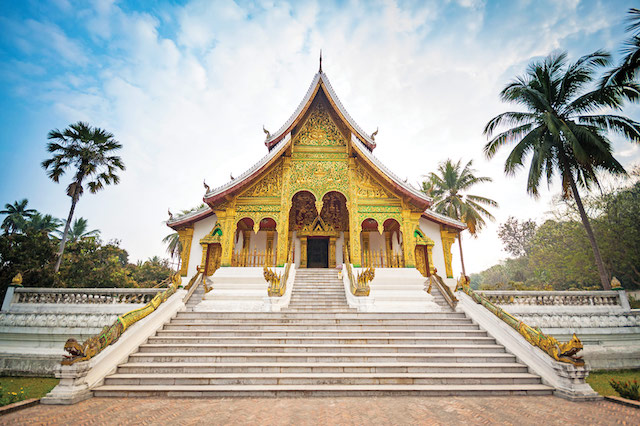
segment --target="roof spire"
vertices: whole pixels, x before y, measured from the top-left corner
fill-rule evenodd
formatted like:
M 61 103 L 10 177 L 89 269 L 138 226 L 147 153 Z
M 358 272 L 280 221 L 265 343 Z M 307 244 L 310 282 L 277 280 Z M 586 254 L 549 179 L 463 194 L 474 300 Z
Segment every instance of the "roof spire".
M 322 49 L 320 49 L 319 66 L 319 73 L 320 73 L 324 72 L 322 70 Z

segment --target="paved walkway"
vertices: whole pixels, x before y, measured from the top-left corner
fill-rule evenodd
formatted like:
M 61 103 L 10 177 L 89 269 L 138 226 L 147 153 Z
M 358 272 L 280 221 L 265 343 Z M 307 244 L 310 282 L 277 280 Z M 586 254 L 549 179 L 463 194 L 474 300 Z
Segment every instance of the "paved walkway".
M 457 397 L 435 398 L 418 397 L 336 398 L 281 398 L 275 399 L 261 398 L 213 399 L 124 399 L 94 398 L 72 406 L 36 406 L 0 417 L 0 424 L 141 424 L 184 425 L 198 424 L 321 425 L 352 425 L 455 424 L 478 424 L 551 425 L 640 424 L 640 410 L 606 401 L 575 403 L 555 397 L 526 397 Z

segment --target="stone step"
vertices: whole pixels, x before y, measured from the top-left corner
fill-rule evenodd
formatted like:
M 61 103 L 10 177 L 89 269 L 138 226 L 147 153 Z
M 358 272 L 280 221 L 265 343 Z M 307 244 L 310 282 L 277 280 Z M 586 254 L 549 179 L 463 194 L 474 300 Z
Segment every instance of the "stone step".
M 431 330 L 479 330 L 478 326 L 470 323 L 464 324 L 432 323 L 413 323 L 406 321 L 399 321 L 393 325 L 386 322 L 375 323 L 369 322 L 354 323 L 344 322 L 332 322 L 317 320 L 315 321 L 299 321 L 291 322 L 285 325 L 291 330 L 304 330 L 313 329 L 336 330 L 356 330 L 374 328 L 382 330 L 407 329 L 411 330 L 427 328 Z M 164 326 L 164 330 L 187 330 L 188 332 L 205 331 L 214 328 L 221 328 L 251 330 L 266 330 L 281 329 L 283 324 L 279 322 L 268 323 L 258 322 L 224 322 L 223 321 L 200 324 L 179 324 L 169 323 Z
M 427 352 L 431 354 L 440 353 L 480 353 L 485 354 L 504 353 L 504 347 L 496 344 L 431 344 L 427 345 L 415 344 L 310 344 L 274 344 L 264 343 L 257 344 L 225 343 L 194 343 L 189 345 L 177 343 L 173 344 L 159 343 L 147 343 L 139 346 L 138 353 L 168 353 L 172 352 L 189 353 L 208 353 L 212 352 L 223 353 L 245 353 L 249 352 L 270 353 L 331 353 L 335 354 L 354 353 L 364 353 L 373 354 L 392 353 L 405 354 L 409 353 L 420 354 Z
M 162 352 L 152 353 L 138 352 L 130 355 L 129 360 L 133 362 L 182 362 L 186 363 L 199 362 L 209 362 L 213 363 L 226 362 L 259 362 L 270 363 L 293 362 L 374 362 L 396 362 L 400 363 L 421 362 L 515 362 L 515 356 L 504 352 L 490 353 L 485 352 L 475 353 L 456 352 L 434 353 L 405 353 L 389 352 L 385 353 L 357 352 L 330 353 L 324 352 L 307 353 L 303 352 L 270 352 L 266 353 L 250 352 Z
M 387 384 L 418 385 L 437 385 L 444 384 L 457 385 L 468 384 L 472 385 L 487 384 L 493 385 L 500 384 L 541 384 L 540 377 L 529 373 L 234 373 L 200 374 L 179 373 L 175 374 L 160 373 L 134 374 L 119 373 L 106 377 L 104 385 L 243 385 L 322 385 L 331 384 L 354 385 Z
M 315 318 L 317 317 L 307 314 L 293 314 L 278 312 L 271 313 L 257 312 L 189 312 L 183 311 L 177 313 L 175 319 L 204 319 L 221 318 L 225 319 L 246 318 L 250 318 L 264 320 L 264 319 Z M 418 313 L 380 313 L 360 312 L 355 314 L 352 313 L 335 316 L 336 319 L 369 318 L 379 320 L 394 318 L 413 320 L 426 319 L 453 319 L 470 321 L 462 312 L 440 312 Z
M 461 385 L 315 385 L 137 385 L 105 385 L 95 388 L 94 393 L 95 397 L 166 397 L 170 398 L 181 397 L 263 397 L 268 396 L 272 397 L 317 396 L 380 396 L 384 395 L 441 396 L 463 395 L 470 396 L 542 395 L 551 395 L 554 388 L 540 384 L 470 385 L 465 384 Z
M 333 345 L 352 344 L 387 344 L 392 345 L 399 344 L 403 345 L 408 344 L 424 345 L 437 344 L 447 345 L 456 344 L 486 344 L 495 343 L 494 339 L 490 337 L 404 337 L 378 337 L 364 336 L 363 335 L 344 338 L 310 336 L 288 337 L 267 337 L 263 336 L 243 337 L 234 336 L 220 337 L 176 336 L 161 337 L 155 336 L 149 338 L 147 343 L 154 344 L 203 344 L 220 343 L 243 344 L 327 344 Z
M 382 337 L 392 338 L 407 337 L 454 338 L 488 338 L 486 332 L 480 329 L 470 330 L 437 330 L 419 329 L 411 330 L 401 329 L 395 330 L 373 329 L 343 330 L 345 329 L 333 330 L 320 329 L 294 330 L 286 328 L 267 330 L 231 330 L 224 328 L 222 329 L 209 329 L 205 331 L 191 331 L 186 329 L 166 330 L 159 330 L 156 338 L 174 338 L 178 337 L 193 338 L 207 337 L 211 338 L 228 337 L 247 337 L 278 338 L 289 337 L 293 338 L 309 336 L 315 338 L 325 337 L 332 338 L 359 338 Z
M 273 364 L 255 363 L 194 363 L 172 362 L 143 363 L 132 362 L 120 365 L 117 372 L 127 374 L 142 373 L 146 374 L 155 373 L 196 374 L 231 373 L 337 373 L 341 372 L 352 373 L 437 373 L 444 374 L 473 373 L 528 373 L 528 368 L 524 365 L 513 362 L 499 363 L 501 362 L 490 363 L 458 362 L 454 363 L 438 362 L 406 363 L 341 363 L 309 362 L 297 363 L 293 362 Z

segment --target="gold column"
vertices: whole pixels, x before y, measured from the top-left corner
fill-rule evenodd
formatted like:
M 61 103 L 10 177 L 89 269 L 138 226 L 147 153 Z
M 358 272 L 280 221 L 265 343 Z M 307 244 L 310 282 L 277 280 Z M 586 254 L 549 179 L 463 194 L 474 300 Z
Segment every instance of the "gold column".
M 347 201 L 348 205 L 347 204 L 349 215 L 349 233 L 348 238 L 345 234 L 345 243 L 348 239 L 349 243 L 348 246 L 349 250 L 350 260 L 354 267 L 360 267 L 362 263 L 361 260 L 361 253 L 360 236 L 361 224 L 359 221 L 357 207 L 357 183 L 356 164 L 354 158 L 349 158 L 348 172 L 349 180 L 349 188 L 350 196 Z
M 453 278 L 452 265 L 452 258 L 451 247 L 455 241 L 457 234 L 456 232 L 451 232 L 444 228 L 441 228 L 441 237 L 443 248 L 444 257 L 446 274 L 447 278 Z
M 217 211 L 215 212 L 222 227 L 222 248 L 221 265 L 224 267 L 231 266 L 231 261 L 234 243 L 235 225 L 235 207 L 231 207 L 223 211 Z
M 280 209 L 280 223 L 278 223 L 277 231 L 279 236 L 277 244 L 277 266 L 284 266 L 287 262 L 288 258 L 288 254 L 291 248 L 289 245 L 291 241 L 291 238 L 289 230 L 289 214 L 291 206 L 292 193 L 290 195 L 291 157 L 285 157 L 283 161 L 282 189 Z M 289 234 L 289 238 L 285 237 Z
M 180 276 L 186 276 L 188 272 L 189 260 L 194 228 L 191 226 L 179 229 L 178 230 L 179 240 L 182 248 L 181 257 L 181 263 Z
M 331 268 L 335 268 L 336 266 L 336 240 L 338 240 L 334 237 L 330 237 L 329 240 L 329 265 L 327 265 Z
M 432 250 L 434 245 L 433 242 L 431 244 L 427 244 L 427 254 L 428 258 L 429 274 L 434 274 L 435 272 L 435 266 L 434 266 Z
M 415 267 L 415 251 L 416 239 L 414 233 L 414 229 L 418 224 L 421 213 L 416 213 L 412 212 L 408 209 L 403 209 L 402 214 L 402 222 L 401 226 L 402 230 L 402 246 L 405 266 L 410 268 Z
M 300 268 L 306 268 L 307 266 L 307 237 L 300 237 L 300 244 L 301 248 L 300 259 Z
M 362 265 L 365 266 L 371 266 L 370 240 L 370 235 L 368 231 L 362 231 Z
M 390 267 L 393 254 L 392 238 L 392 234 L 390 231 L 386 231 L 385 234 L 385 242 L 387 267 Z
M 274 247 L 273 246 L 275 232 L 273 231 L 267 231 L 266 238 L 265 266 L 272 266 L 272 256 Z

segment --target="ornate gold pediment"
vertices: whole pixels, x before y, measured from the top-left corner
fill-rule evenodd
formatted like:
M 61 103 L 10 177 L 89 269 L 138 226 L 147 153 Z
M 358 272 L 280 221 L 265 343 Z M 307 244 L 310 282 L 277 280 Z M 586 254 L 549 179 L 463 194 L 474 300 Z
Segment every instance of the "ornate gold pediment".
M 259 181 L 241 195 L 247 197 L 253 197 L 280 196 L 282 189 L 282 177 L 283 165 L 281 161 L 270 171 L 266 175 L 259 178 Z
M 358 197 L 367 198 L 396 198 L 393 194 L 386 190 L 360 163 L 356 162 L 355 172 L 357 181 L 356 190 Z
M 339 234 L 332 225 L 327 223 L 318 215 L 311 223 L 305 226 L 300 230 L 298 234 L 302 236 L 336 236 Z
M 305 146 L 346 146 L 346 141 L 339 129 L 330 116 L 328 106 L 324 100 L 316 99 L 308 116 L 301 129 L 296 136 L 294 141 L 294 145 Z
M 216 223 L 211 232 L 206 235 L 205 237 L 200 240 L 200 244 L 202 245 L 218 243 L 221 243 L 223 232 L 220 223 Z

